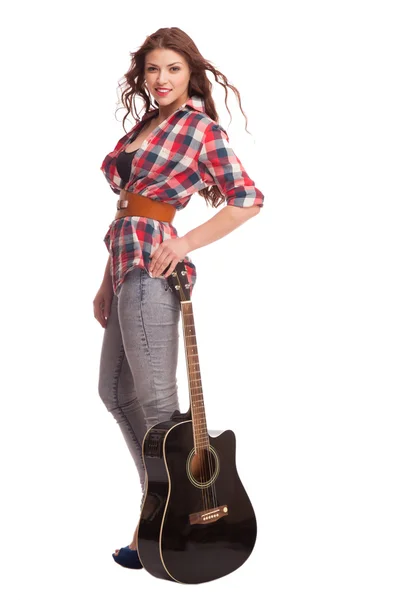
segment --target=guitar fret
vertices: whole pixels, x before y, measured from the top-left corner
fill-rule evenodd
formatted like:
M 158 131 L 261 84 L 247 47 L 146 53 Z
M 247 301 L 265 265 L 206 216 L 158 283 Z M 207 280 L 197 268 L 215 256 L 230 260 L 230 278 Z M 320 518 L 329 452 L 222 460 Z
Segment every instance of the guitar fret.
M 182 323 L 184 335 L 189 384 L 190 404 L 192 413 L 193 427 L 193 431 L 195 446 L 195 452 L 199 449 L 209 449 L 210 445 L 209 435 L 207 429 L 205 410 L 201 376 L 199 361 L 199 352 L 196 335 L 196 329 L 194 319 L 193 308 L 191 300 L 183 301 L 180 297 L 182 313 Z M 180 270 L 177 276 L 179 283 L 183 283 Z

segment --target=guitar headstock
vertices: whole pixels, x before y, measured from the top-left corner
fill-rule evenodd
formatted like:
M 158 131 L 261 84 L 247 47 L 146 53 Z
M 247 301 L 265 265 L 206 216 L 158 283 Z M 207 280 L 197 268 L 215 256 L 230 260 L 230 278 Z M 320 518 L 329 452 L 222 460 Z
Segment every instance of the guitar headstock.
M 167 278 L 167 280 L 172 290 L 177 296 L 180 301 L 190 301 L 190 285 L 187 272 L 185 266 L 183 259 L 182 261 L 178 262 L 174 270 Z

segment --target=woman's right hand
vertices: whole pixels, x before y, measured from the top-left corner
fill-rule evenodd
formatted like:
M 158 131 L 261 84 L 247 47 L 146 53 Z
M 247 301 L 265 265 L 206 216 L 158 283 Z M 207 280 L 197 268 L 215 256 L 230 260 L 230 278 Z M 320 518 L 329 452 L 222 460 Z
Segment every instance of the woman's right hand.
M 99 322 L 105 329 L 107 324 L 107 319 L 109 318 L 112 299 L 113 297 L 113 290 L 112 286 L 111 279 L 103 281 L 94 299 L 93 303 L 94 315 Z

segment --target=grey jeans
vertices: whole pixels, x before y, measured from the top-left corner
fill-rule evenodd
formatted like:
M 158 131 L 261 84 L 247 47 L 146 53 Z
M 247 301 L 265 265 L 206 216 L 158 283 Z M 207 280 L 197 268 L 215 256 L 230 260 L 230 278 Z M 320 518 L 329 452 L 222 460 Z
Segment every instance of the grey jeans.
M 142 442 L 147 429 L 156 424 L 169 418 L 173 411 L 179 409 L 176 373 L 178 357 L 180 302 L 177 296 L 169 287 L 166 279 L 162 277 L 151 278 L 145 269 L 136 267 L 128 273 L 117 294 L 113 296 L 110 313 L 104 333 L 101 353 L 98 392 L 108 411 L 112 414 L 120 428 L 137 469 L 143 494 L 145 482 L 145 473 L 142 455 Z

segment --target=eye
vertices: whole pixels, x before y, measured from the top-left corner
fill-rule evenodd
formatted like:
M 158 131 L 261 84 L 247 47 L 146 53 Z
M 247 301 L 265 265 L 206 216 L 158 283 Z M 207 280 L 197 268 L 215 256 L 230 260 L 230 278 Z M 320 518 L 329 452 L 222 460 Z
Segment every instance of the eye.
M 180 68 L 176 66 L 174 66 L 170 68 L 174 69 L 179 70 L 180 70 Z M 149 67 L 148 66 L 147 71 L 153 70 L 151 69 L 155 69 L 155 67 Z

